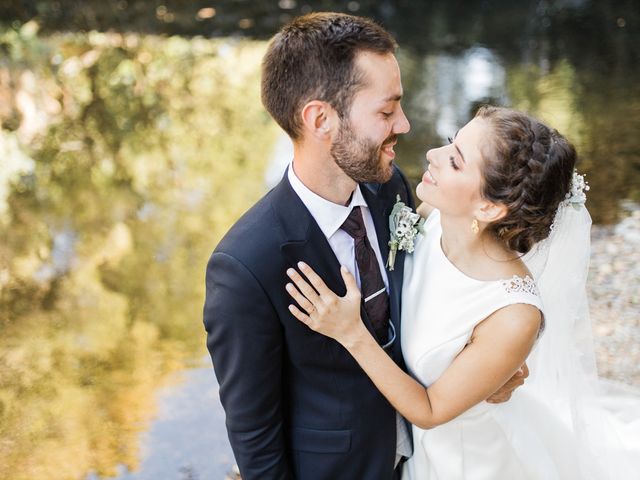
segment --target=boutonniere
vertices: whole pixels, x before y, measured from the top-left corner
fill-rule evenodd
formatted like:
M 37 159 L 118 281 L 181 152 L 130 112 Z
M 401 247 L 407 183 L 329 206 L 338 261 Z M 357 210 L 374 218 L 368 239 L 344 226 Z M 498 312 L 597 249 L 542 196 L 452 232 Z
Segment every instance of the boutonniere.
M 396 254 L 398 250 L 403 250 L 410 254 L 414 251 L 415 239 L 418 233 L 423 233 L 423 225 L 426 220 L 403 203 L 398 194 L 397 199 L 389 218 L 390 238 L 389 244 L 390 250 L 386 266 L 391 272 L 394 268 Z

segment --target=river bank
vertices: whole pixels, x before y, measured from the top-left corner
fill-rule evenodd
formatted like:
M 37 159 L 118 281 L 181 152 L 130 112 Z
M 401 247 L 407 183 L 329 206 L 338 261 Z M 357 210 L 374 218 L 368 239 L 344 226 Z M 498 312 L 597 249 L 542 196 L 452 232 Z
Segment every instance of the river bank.
M 598 369 L 601 376 L 640 387 L 640 204 L 626 203 L 624 209 L 626 216 L 615 226 L 596 226 L 592 228 L 591 262 L 587 288 L 594 334 Z

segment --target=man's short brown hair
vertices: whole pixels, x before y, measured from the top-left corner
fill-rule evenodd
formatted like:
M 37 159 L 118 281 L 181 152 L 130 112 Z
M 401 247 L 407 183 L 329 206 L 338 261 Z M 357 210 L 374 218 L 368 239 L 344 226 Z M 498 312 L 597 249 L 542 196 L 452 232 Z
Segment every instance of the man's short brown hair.
M 293 140 L 301 135 L 301 109 L 310 100 L 326 101 L 336 110 L 340 118 L 344 118 L 348 112 L 354 95 L 363 84 L 362 75 L 355 66 L 356 54 L 361 51 L 369 51 L 381 54 L 394 53 L 397 46 L 395 41 L 389 33 L 370 19 L 339 13 L 312 13 L 295 19 L 273 37 L 263 60 L 261 93 L 264 107 Z

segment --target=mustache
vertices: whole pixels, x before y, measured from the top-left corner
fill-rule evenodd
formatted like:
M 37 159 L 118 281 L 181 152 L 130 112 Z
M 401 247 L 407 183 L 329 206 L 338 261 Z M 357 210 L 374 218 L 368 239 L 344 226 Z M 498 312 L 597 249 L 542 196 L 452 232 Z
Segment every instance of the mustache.
M 385 146 L 389 144 L 394 143 L 397 141 L 398 136 L 397 135 L 393 135 L 389 137 L 388 137 L 382 145 L 383 146 Z

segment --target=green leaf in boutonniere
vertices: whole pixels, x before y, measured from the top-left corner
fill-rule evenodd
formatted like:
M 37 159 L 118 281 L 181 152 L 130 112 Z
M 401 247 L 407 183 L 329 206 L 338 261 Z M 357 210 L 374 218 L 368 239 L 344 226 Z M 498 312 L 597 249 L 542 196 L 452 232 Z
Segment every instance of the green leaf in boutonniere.
M 411 254 L 414 250 L 415 240 L 418 233 L 423 233 L 423 225 L 426 220 L 403 203 L 398 194 L 397 199 L 389 218 L 390 239 L 389 244 L 390 250 L 386 266 L 391 272 L 394 268 L 396 256 L 398 250 L 403 250 Z

